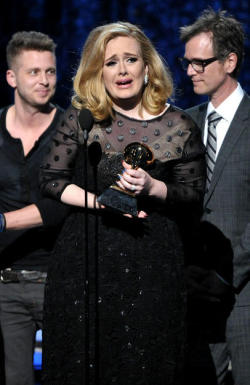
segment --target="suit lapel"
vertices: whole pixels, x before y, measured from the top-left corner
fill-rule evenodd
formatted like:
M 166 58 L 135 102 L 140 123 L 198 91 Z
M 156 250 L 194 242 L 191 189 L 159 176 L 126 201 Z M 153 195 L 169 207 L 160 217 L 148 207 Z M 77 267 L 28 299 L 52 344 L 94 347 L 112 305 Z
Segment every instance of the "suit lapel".
M 235 115 L 222 144 L 215 166 L 210 186 L 209 191 L 205 194 L 204 205 L 206 205 L 212 194 L 217 183 L 224 168 L 228 158 L 235 147 L 238 140 L 244 130 L 249 127 L 249 121 L 250 101 L 249 96 L 245 95 L 237 110 Z M 204 130 L 204 122 L 203 124 L 203 132 Z
M 204 136 L 205 119 L 206 115 L 207 107 L 208 103 L 205 103 L 198 106 L 198 113 L 195 119 L 197 126 L 201 128 L 202 138 L 203 142 Z

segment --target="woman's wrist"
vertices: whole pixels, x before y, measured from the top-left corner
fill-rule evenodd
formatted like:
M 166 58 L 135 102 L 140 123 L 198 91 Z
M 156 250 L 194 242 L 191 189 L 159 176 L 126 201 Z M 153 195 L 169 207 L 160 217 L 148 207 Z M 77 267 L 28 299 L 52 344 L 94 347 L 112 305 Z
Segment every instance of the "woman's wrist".
M 92 194 L 93 204 L 93 209 L 95 209 L 100 210 L 98 209 L 102 209 L 105 207 L 99 202 L 98 201 L 98 196 L 96 194 Z
M 154 179 L 149 190 L 149 196 L 150 196 L 164 200 L 167 198 L 167 185 L 163 182 L 159 180 L 155 179 Z

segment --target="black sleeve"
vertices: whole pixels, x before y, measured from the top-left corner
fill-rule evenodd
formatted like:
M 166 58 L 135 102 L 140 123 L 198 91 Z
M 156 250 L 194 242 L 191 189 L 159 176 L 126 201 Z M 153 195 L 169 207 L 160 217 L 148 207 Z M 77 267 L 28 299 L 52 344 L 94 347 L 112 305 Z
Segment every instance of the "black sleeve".
M 63 192 L 67 185 L 70 185 L 73 177 L 74 163 L 78 148 L 79 142 L 77 110 L 70 106 L 65 113 L 56 130 L 55 136 L 53 138 L 47 155 L 44 159 L 41 169 L 40 176 L 40 186 L 44 195 L 51 196 L 59 201 Z
M 56 226 L 61 224 L 66 217 L 70 213 L 71 207 L 71 206 L 62 203 L 54 199 L 50 198 L 44 198 L 35 203 L 41 215 L 43 221 L 43 225 L 46 227 L 51 227 Z

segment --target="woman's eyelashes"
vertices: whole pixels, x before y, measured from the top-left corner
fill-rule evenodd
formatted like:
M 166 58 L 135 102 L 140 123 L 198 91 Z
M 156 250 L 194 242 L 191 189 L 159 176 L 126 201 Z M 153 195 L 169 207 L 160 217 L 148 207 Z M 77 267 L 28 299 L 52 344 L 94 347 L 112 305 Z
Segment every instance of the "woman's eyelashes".
M 111 60 L 105 63 L 105 65 L 109 67 L 112 66 L 113 66 L 119 62 L 118 60 Z M 138 58 L 136 57 L 128 57 L 127 59 L 126 57 L 126 62 L 129 63 L 133 63 L 137 62 Z
M 111 67 L 109 66 L 113 66 L 118 62 L 114 61 L 109 61 L 111 62 L 107 62 L 106 65 L 106 66 Z
M 133 63 L 137 61 L 139 59 L 136 57 L 131 57 L 127 59 L 128 62 Z

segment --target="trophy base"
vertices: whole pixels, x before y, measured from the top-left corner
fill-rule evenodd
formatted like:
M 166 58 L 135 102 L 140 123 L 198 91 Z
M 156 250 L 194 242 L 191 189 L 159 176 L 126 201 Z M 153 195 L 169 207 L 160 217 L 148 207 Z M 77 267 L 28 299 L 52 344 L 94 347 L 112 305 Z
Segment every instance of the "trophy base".
M 136 198 L 134 194 L 123 190 L 118 187 L 114 186 L 111 186 L 103 192 L 97 199 L 98 202 L 108 207 L 120 212 L 130 214 L 133 216 L 137 217 L 137 202 Z

